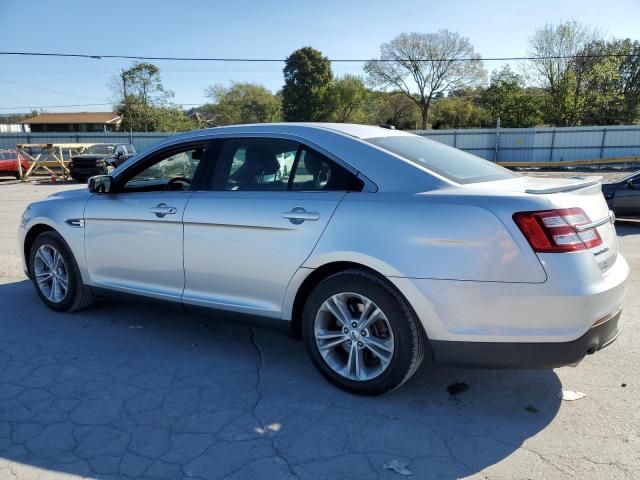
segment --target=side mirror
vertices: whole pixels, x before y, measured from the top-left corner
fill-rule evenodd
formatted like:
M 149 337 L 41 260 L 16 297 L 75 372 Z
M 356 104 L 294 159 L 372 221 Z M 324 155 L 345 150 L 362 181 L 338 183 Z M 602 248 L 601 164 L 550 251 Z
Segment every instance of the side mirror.
M 88 188 L 90 192 L 98 194 L 105 194 L 110 192 L 112 185 L 112 177 L 108 175 L 99 175 L 90 178 L 88 182 Z
M 635 185 L 633 181 L 633 179 L 629 179 L 628 181 L 627 179 L 627 187 L 631 189 L 635 189 Z

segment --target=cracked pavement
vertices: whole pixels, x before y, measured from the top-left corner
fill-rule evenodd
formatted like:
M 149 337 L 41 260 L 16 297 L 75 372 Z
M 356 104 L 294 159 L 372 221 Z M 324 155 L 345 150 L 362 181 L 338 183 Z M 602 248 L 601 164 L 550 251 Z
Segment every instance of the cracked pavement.
M 391 394 L 373 398 L 356 397 L 336 389 L 321 378 L 308 359 L 302 343 L 280 333 L 215 319 L 216 315 L 198 316 L 160 306 L 102 301 L 86 311 L 64 315 L 46 309 L 21 271 L 16 235 L 20 215 L 28 202 L 72 186 L 0 185 L 0 479 L 249 479 L 399 479 L 403 476 L 381 467 L 394 459 L 405 463 L 415 478 L 454 479 L 638 478 L 640 463 L 639 328 L 636 321 L 640 307 L 640 225 L 618 224 L 622 249 L 633 269 L 624 309 L 625 329 L 617 342 L 573 368 L 539 371 L 451 370 L 423 367 L 410 382 Z M 586 392 L 585 399 L 563 403 L 555 396 L 562 388 Z M 454 382 L 464 382 L 471 388 L 451 398 L 446 388 Z

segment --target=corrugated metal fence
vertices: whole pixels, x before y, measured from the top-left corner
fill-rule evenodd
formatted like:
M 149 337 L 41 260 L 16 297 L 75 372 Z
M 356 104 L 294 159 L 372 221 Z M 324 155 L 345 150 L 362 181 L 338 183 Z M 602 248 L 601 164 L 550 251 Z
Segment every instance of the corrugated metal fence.
M 628 126 L 588 127 L 507 129 L 472 129 L 415 131 L 420 135 L 461 149 L 491 161 L 510 162 L 558 162 L 576 160 L 589 160 L 613 158 L 640 155 L 640 126 Z
M 502 129 L 471 129 L 415 131 L 420 135 L 469 152 L 491 161 L 512 162 L 554 162 L 601 159 L 640 155 L 640 125 L 633 126 L 585 127 L 557 128 Z M 172 134 L 165 133 L 123 133 L 12 133 L 0 134 L 0 148 L 13 148 L 20 143 L 80 143 L 103 142 L 132 142 L 138 151 L 142 151 L 154 143 Z

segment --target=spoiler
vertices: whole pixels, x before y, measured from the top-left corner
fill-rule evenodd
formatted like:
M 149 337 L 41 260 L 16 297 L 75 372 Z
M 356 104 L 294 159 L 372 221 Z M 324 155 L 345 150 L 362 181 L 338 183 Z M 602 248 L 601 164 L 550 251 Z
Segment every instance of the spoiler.
M 524 193 L 535 194 L 548 194 L 572 191 L 595 185 L 600 184 L 603 178 L 602 176 L 596 176 L 594 177 L 574 177 L 568 178 L 573 182 L 561 184 L 551 184 L 548 186 L 535 187 L 526 189 Z

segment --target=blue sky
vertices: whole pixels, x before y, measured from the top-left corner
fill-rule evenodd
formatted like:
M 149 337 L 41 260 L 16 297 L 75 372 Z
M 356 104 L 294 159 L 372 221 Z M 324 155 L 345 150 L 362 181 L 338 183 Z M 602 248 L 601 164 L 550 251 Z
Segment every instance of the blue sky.
M 596 26 L 608 36 L 640 39 L 640 0 L 597 1 L 593 0 L 481 1 L 372 0 L 368 1 L 330 0 L 303 1 L 245 0 L 220 1 L 112 0 L 97 2 L 89 0 L 0 0 L 0 50 L 162 56 L 251 57 L 283 58 L 297 48 L 310 45 L 332 58 L 372 58 L 379 54 L 379 45 L 404 31 L 430 32 L 445 28 L 467 36 L 482 57 L 521 56 L 527 54 L 529 37 L 537 26 L 550 22 L 573 19 Z M 122 68 L 131 65 L 127 60 L 96 60 L 0 56 L 0 113 L 15 112 L 6 107 L 105 103 L 111 100 L 109 81 Z M 175 102 L 185 104 L 205 102 L 204 88 L 217 83 L 228 84 L 232 81 L 251 81 L 263 84 L 274 92 L 283 84 L 281 64 L 249 64 L 174 62 L 158 61 L 165 86 L 176 93 Z M 334 74 L 361 73 L 362 64 L 333 64 Z M 75 111 L 108 110 L 109 106 L 48 108 L 52 111 Z M 488 71 L 497 63 L 486 63 Z

